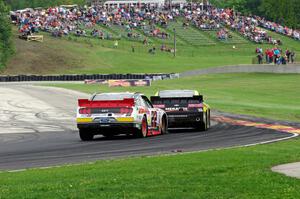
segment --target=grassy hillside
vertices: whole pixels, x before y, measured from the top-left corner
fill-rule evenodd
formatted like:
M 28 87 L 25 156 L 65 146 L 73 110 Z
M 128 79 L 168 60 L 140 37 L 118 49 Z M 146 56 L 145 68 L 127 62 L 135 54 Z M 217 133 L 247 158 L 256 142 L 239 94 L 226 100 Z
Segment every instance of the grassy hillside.
M 149 72 L 180 72 L 188 70 L 215 66 L 219 66 L 239 64 L 247 64 L 252 63 L 252 60 L 255 55 L 254 51 L 259 45 L 249 42 L 238 44 L 234 44 L 237 49 L 233 49 L 231 44 L 219 42 L 215 45 L 203 46 L 178 45 L 176 58 L 174 58 L 172 53 L 160 51 L 161 41 L 153 40 L 152 44 L 145 46 L 140 42 L 136 42 L 123 39 L 119 42 L 119 46 L 117 49 L 113 48 L 114 41 L 85 38 L 70 37 L 60 38 L 54 38 L 45 33 L 44 43 L 29 42 L 18 39 L 18 35 L 15 28 L 15 34 L 16 54 L 8 64 L 6 68 L 1 74 L 46 74 L 50 73 L 54 74 L 63 73 L 130 73 L 134 72 L 138 73 Z M 292 40 L 283 36 L 282 38 L 284 45 L 280 47 L 284 50 L 287 48 L 296 50 L 297 54 L 300 53 L 300 42 Z M 157 48 L 155 55 L 149 54 L 148 50 L 154 46 Z M 264 48 L 273 46 L 263 45 Z M 134 45 L 135 52 L 131 52 Z M 198 30 L 194 29 L 193 33 Z
M 268 118 L 284 120 L 288 120 L 300 122 L 300 75 L 278 74 L 218 74 L 214 75 L 207 75 L 195 77 L 171 80 L 155 81 L 151 87 L 123 88 L 112 88 L 102 85 L 66 84 L 53 85 L 90 93 L 99 92 L 128 91 L 139 91 L 151 96 L 158 90 L 169 89 L 194 89 L 198 90 L 202 93 L 209 104 L 215 109 L 234 113 L 245 114 Z

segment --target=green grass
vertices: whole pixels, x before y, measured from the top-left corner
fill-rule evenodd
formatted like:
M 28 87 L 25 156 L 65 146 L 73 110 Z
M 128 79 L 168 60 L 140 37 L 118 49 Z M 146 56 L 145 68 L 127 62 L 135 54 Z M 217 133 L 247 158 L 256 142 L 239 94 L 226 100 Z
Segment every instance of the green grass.
M 173 58 L 173 54 L 165 52 L 160 52 L 160 46 L 164 41 L 153 40 L 152 44 L 148 46 L 144 46 L 141 42 L 130 41 L 123 39 L 119 42 L 119 47 L 116 49 L 113 48 L 114 41 L 89 38 L 66 37 L 61 39 L 54 38 L 43 32 L 45 39 L 43 43 L 29 42 L 24 41 L 17 38 L 17 34 L 15 32 L 16 54 L 9 62 L 6 69 L 0 72 L 0 74 L 48 74 L 77 73 L 136 73 L 181 72 L 189 70 L 218 66 L 241 64 L 248 64 L 252 63 L 252 58 L 255 57 L 255 48 L 259 46 L 253 43 L 239 44 L 235 45 L 237 49 L 233 49 L 231 44 L 223 44 L 219 42 L 217 45 L 205 46 L 177 45 L 177 57 Z M 283 36 L 283 51 L 287 48 L 296 50 L 296 54 L 300 53 L 300 42 L 294 41 Z M 157 53 L 154 55 L 149 54 L 148 50 L 156 45 Z M 132 53 L 131 46 L 135 46 L 135 53 Z M 269 45 L 262 45 L 262 48 L 273 47 Z M 200 34 L 200 30 L 192 29 Z M 172 44 L 167 46 L 171 48 Z
M 271 144 L 245 148 L 221 150 L 198 153 L 167 156 L 131 158 L 127 159 L 100 161 L 94 164 L 88 164 L 76 166 L 39 170 L 36 169 L 17 173 L 0 173 L 0 198 L 105 198 L 126 198 L 130 199 L 135 198 L 151 198 L 155 199 L 160 198 L 180 199 L 207 198 L 234 198 L 238 199 L 255 198 L 259 199 L 264 198 L 300 198 L 300 180 L 294 179 L 271 171 L 272 166 L 284 163 L 298 161 L 300 160 L 300 139 Z
M 90 93 L 99 92 L 128 91 L 139 91 L 144 93 L 149 96 L 154 94 L 157 90 L 170 89 L 195 89 L 200 91 L 213 109 L 234 113 L 251 115 L 261 117 L 274 119 L 287 120 L 300 122 L 300 75 L 284 74 L 218 74 L 214 75 L 209 75 L 171 80 L 155 81 L 151 87 L 121 88 L 110 88 L 104 85 L 65 84 L 55 85 L 54 86 L 77 90 Z

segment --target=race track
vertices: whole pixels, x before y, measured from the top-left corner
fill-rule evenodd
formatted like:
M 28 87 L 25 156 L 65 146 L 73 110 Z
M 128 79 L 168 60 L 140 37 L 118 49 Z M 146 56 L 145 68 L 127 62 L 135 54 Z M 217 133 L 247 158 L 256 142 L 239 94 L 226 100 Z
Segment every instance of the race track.
M 0 170 L 14 170 L 38 167 L 45 167 L 65 164 L 68 163 L 79 163 L 101 159 L 131 156 L 194 151 L 246 145 L 290 137 L 292 134 L 280 132 L 273 130 L 242 126 L 234 126 L 224 123 L 215 123 L 213 127 L 207 132 L 196 132 L 189 130 L 173 130 L 167 135 L 153 137 L 142 139 L 136 139 L 124 136 L 120 136 L 110 140 L 100 136 L 92 142 L 84 142 L 80 141 L 76 128 L 75 119 L 75 112 L 78 98 L 88 97 L 88 95 L 73 91 L 56 88 L 45 88 L 27 85 L 23 86 L 17 85 L 0 85 L 0 94 L 1 98 L 0 105 Z

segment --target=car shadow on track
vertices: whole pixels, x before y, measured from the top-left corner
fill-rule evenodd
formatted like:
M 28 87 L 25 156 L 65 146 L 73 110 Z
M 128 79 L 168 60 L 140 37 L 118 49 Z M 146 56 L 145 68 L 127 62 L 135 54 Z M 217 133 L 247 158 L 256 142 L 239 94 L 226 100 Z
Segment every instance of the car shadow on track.
M 131 135 L 118 135 L 106 137 L 101 135 L 96 135 L 94 139 L 91 141 L 101 141 L 118 140 L 130 140 L 141 139 Z M 183 134 L 200 133 L 206 133 L 206 131 L 199 131 L 192 128 L 186 128 L 188 129 L 180 128 L 171 128 L 173 129 L 168 129 L 168 134 Z M 149 137 L 165 136 L 163 135 L 158 135 L 156 136 L 151 136 Z

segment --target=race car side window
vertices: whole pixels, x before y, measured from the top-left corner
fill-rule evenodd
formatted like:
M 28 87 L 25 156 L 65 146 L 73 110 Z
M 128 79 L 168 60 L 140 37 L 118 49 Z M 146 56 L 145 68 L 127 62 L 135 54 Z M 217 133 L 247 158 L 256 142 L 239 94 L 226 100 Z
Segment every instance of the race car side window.
M 153 106 L 149 100 L 146 96 L 142 96 L 142 98 L 145 104 L 148 108 L 153 108 Z
M 143 106 L 145 104 L 142 103 L 140 98 L 138 97 L 136 97 L 135 100 L 135 104 L 138 106 Z

